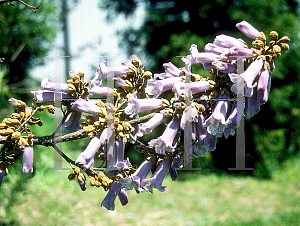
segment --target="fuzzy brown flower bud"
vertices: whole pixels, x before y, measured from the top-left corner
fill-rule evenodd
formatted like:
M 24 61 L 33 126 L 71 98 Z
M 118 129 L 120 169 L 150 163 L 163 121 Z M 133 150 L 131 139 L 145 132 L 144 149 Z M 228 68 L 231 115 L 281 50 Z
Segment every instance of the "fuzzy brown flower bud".
M 278 38 L 278 33 L 275 31 L 271 31 L 270 34 L 269 34 L 272 39 L 277 40 Z
M 283 52 L 289 50 L 289 45 L 285 43 L 280 43 L 281 49 Z

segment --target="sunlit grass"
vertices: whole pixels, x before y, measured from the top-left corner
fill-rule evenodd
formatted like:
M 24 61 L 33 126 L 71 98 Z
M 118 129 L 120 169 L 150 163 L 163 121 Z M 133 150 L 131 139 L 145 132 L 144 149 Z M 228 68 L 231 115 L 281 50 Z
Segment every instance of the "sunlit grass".
M 129 202 L 124 208 L 116 198 L 116 211 L 108 211 L 100 205 L 106 194 L 102 188 L 88 187 L 85 192 L 80 191 L 76 181 L 67 181 L 68 171 L 53 171 L 42 169 L 36 169 L 36 174 L 31 178 L 23 178 L 29 182 L 25 189 L 16 193 L 10 193 L 15 196 L 10 208 L 10 214 L 15 215 L 15 225 L 299 225 L 300 219 L 300 189 L 297 175 L 300 170 L 298 157 L 285 163 L 282 171 L 274 173 L 274 180 L 263 180 L 250 177 L 228 176 L 224 175 L 220 176 L 213 174 L 205 175 L 200 172 L 179 172 L 179 180 L 174 182 L 168 177 L 163 181 L 167 188 L 163 194 L 154 189 L 154 194 L 148 193 L 137 194 L 133 191 L 128 192 Z M 3 223 L 6 219 L 0 218 Z
M 5 177 L 0 190 L 0 225 L 121 225 L 219 225 L 299 225 L 300 219 L 300 183 L 299 179 L 300 165 L 300 154 L 286 161 L 278 171 L 274 172 L 272 180 L 265 180 L 250 176 L 219 175 L 212 173 L 204 173 L 204 170 L 191 172 L 185 171 L 178 172 L 179 178 L 174 182 L 167 176 L 163 183 L 168 188 L 162 193 L 154 189 L 154 194 L 148 193 L 136 194 L 135 190 L 128 192 L 129 203 L 123 207 L 117 198 L 115 202 L 116 206 L 116 211 L 108 211 L 100 204 L 107 193 L 101 188 L 92 187 L 88 186 L 85 192 L 81 191 L 76 181 L 71 181 L 67 179 L 70 170 L 46 170 L 54 167 L 54 150 L 50 147 L 34 147 L 34 174 L 20 174 L 22 159 L 18 160 L 13 167 L 9 167 L 9 175 Z M 81 141 L 72 142 L 68 145 L 64 144 L 61 148 L 74 160 L 88 143 L 88 139 Z M 69 168 L 68 164 L 63 163 L 62 168 Z

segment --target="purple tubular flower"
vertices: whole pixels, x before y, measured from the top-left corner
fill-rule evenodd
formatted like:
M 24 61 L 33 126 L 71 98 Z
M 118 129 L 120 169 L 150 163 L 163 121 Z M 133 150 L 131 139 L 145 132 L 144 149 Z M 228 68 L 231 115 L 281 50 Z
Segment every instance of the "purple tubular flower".
M 66 120 L 63 125 L 64 129 L 64 131 L 67 135 L 67 133 L 71 133 L 76 131 L 81 128 L 79 126 L 82 113 L 80 112 L 72 111 L 71 113 Z
M 102 86 L 100 81 L 94 81 L 96 82 L 92 82 L 90 86 L 90 90 L 89 90 L 92 95 L 97 95 L 108 96 L 112 96 L 114 94 L 114 90 L 108 87 L 104 87 Z
M 49 78 L 42 78 L 41 81 L 41 89 L 53 91 L 58 91 L 67 92 L 69 89 L 68 85 L 66 84 L 68 83 L 63 83 L 59 85 L 60 84 L 56 84 Z
M 266 103 L 268 99 L 269 94 L 271 85 L 271 78 L 269 75 L 268 80 L 267 87 L 263 92 L 259 93 L 257 93 L 257 100 L 259 105 L 262 105 Z
M 263 69 L 261 72 L 258 83 L 257 88 L 257 92 L 260 93 L 265 91 L 267 87 L 269 79 L 269 75 L 270 75 L 269 71 L 266 67 L 266 69 Z
M 217 68 L 216 69 L 224 73 L 232 73 L 236 71 L 237 69 L 236 65 L 232 64 L 219 61 L 217 62 L 213 62 L 212 65 L 213 65 Z
M 169 78 L 161 80 L 155 80 L 157 81 L 151 80 L 150 79 L 146 82 L 148 83 L 146 88 L 145 90 L 148 94 L 153 95 L 154 95 L 153 98 L 156 98 L 162 93 L 173 88 L 174 83 L 177 82 L 183 81 L 181 77 L 171 77 L 173 78 Z
M 256 87 L 256 84 L 252 87 L 248 88 L 250 87 L 245 86 L 245 84 L 244 80 L 242 76 L 234 73 L 230 73 L 232 74 L 228 74 L 230 78 L 230 80 L 234 83 L 231 87 L 231 91 L 237 94 L 242 93 L 242 90 L 244 90 L 244 96 L 246 97 L 250 97 L 252 96 L 254 87 Z
M 204 48 L 205 52 L 208 52 L 218 54 L 222 54 L 222 53 L 227 51 L 229 49 L 221 47 L 216 45 L 212 43 L 207 43 L 209 44 L 206 44 Z
M 193 107 L 188 108 L 190 109 L 185 109 L 183 112 L 181 119 L 180 125 L 181 129 L 184 129 L 186 121 L 188 120 L 190 122 L 194 122 L 196 121 L 197 111 L 196 107 L 195 106 Z
M 66 100 L 70 99 L 70 98 L 67 93 L 60 93 L 52 91 L 44 90 L 38 90 L 36 91 L 32 91 L 33 94 L 34 92 L 34 98 L 36 101 L 36 103 L 39 103 L 47 105 L 50 104 L 54 104 L 55 100 L 55 95 L 59 95 L 61 96 L 61 100 Z
M 205 120 L 203 115 L 201 114 L 198 119 L 198 121 L 196 124 L 196 129 L 198 136 L 198 142 L 192 146 L 191 151 L 191 152 L 194 157 L 205 156 L 209 150 L 209 147 L 213 137 L 212 135 L 208 133 L 206 127 L 204 127 L 204 124 Z
M 209 72 L 211 70 L 212 64 L 213 63 L 203 63 L 203 66 L 205 70 Z
M 220 55 L 214 53 L 200 52 L 202 53 L 197 53 L 193 54 L 192 59 L 192 64 L 203 63 L 210 63 L 220 59 Z
M 119 199 L 122 205 L 124 206 L 128 203 L 128 199 L 126 190 L 123 188 L 121 189 L 120 190 L 118 194 Z
M 169 169 L 170 165 L 170 163 L 168 159 L 167 159 L 163 161 L 162 161 L 157 168 L 151 178 L 147 179 L 143 179 L 141 183 L 141 187 L 144 187 L 147 192 L 149 192 L 153 193 L 153 187 L 157 188 L 160 192 L 161 192 L 165 191 L 166 187 L 161 185 Z
M 182 154 L 179 154 L 175 156 L 173 160 L 170 169 L 169 167 L 169 172 L 172 180 L 175 181 L 177 178 L 177 174 L 176 169 L 179 168 L 180 165 L 183 160 L 183 158 Z
M 110 139 L 111 135 L 112 137 L 113 131 L 111 128 L 107 127 L 102 131 L 102 132 L 100 136 L 100 142 L 101 144 L 105 144 L 108 139 Z
M 156 109 L 162 107 L 163 103 L 162 100 L 158 99 L 151 99 L 151 101 L 147 100 L 149 99 L 143 99 L 131 98 L 128 100 L 128 104 L 126 108 L 125 109 L 125 114 L 129 115 L 130 118 L 134 117 L 134 116 L 143 111 L 151 110 Z
M 223 35 L 217 35 L 213 43 L 218 46 L 221 47 L 226 48 L 230 48 L 234 46 L 243 47 L 247 44 L 243 41 L 244 40 L 234 38 L 234 37 L 229 36 L 221 34 Z
M 179 127 L 179 122 L 177 119 L 173 119 L 168 125 L 164 132 L 161 136 L 156 139 L 154 139 L 149 142 L 149 146 L 154 147 L 155 147 L 155 151 L 159 154 L 165 154 L 165 151 L 169 152 L 173 152 L 176 145 L 173 146 L 173 142 L 176 135 L 178 131 Z
M 1 186 L 3 179 L 5 175 L 5 171 L 4 170 L 0 168 L 0 186 Z
M 261 70 L 263 66 L 263 62 L 264 63 L 262 58 L 261 58 L 252 62 L 250 65 L 243 74 L 244 79 L 247 85 L 247 87 L 251 88 L 256 86 L 256 82 L 254 85 L 252 84 L 255 79 Z
M 236 27 L 243 33 L 247 36 L 254 39 L 258 38 L 260 34 L 260 32 L 250 24 L 248 22 L 244 21 L 241 22 L 236 24 Z
M 173 78 L 174 76 L 167 72 L 168 73 L 158 73 L 154 74 L 154 80 L 158 80 L 156 79 L 158 78 L 163 80 L 164 79 L 170 78 Z
M 252 117 L 257 113 L 259 112 L 260 108 L 260 106 L 257 99 L 257 90 L 255 89 L 253 89 L 253 95 L 250 97 L 246 97 L 245 100 L 245 116 L 248 118 Z
M 99 107 L 94 103 L 85 99 L 77 99 L 72 105 L 71 109 L 74 110 L 81 112 L 83 112 L 91 114 L 97 114 L 99 110 L 100 111 L 101 111 L 100 107 Z
M 33 162 L 33 146 L 26 146 L 24 150 L 23 156 L 23 160 L 22 171 L 24 173 L 30 173 L 28 172 L 32 173 L 33 171 L 33 166 L 32 168 Z
M 163 114 L 159 113 L 156 114 L 147 122 L 142 125 L 140 129 L 143 134 L 148 134 L 152 132 L 154 128 L 158 126 L 158 125 L 162 123 L 164 117 Z
M 121 185 L 119 181 L 115 181 L 112 185 L 109 191 L 106 196 L 103 200 L 101 204 L 101 208 L 103 205 L 107 210 L 111 210 L 114 211 L 115 207 L 115 206 L 114 202 L 117 195 L 120 191 L 121 187 Z
M 237 60 L 238 57 L 242 57 L 246 58 L 248 57 L 252 57 L 253 53 L 253 50 L 248 48 L 240 47 L 236 47 L 236 46 L 231 48 L 227 51 L 222 53 L 221 56 L 221 60 Z
M 225 129 L 226 116 L 228 107 L 228 103 L 226 99 L 228 98 L 227 95 L 228 94 L 222 94 L 219 98 L 219 99 L 213 112 L 211 116 L 205 121 L 204 126 L 207 127 L 207 131 L 211 134 L 218 137 L 221 137 Z
M 17 106 L 18 104 L 18 103 L 17 99 L 13 98 L 10 98 L 9 101 L 12 105 Z
M 172 91 L 178 93 L 176 94 L 181 95 L 184 91 L 186 88 L 190 88 L 193 94 L 200 93 L 198 92 L 203 92 L 208 89 L 210 88 L 211 84 L 207 81 L 199 81 L 197 82 L 188 83 L 178 82 L 174 83 L 174 85 L 172 89 Z
M 97 75 L 103 79 L 107 78 L 109 76 L 119 76 L 127 73 L 129 70 L 128 66 L 124 66 L 110 67 L 106 67 L 105 63 L 106 61 L 102 59 L 99 64 L 97 68 L 96 75 Z
M 175 65 L 170 62 L 168 63 L 164 63 L 163 66 L 165 69 L 166 73 L 168 73 L 172 75 L 173 76 L 178 76 L 176 77 L 180 76 L 181 70 L 178 69 Z
M 150 159 L 145 161 L 144 161 L 135 172 L 134 174 L 129 177 L 123 178 L 120 179 L 120 183 L 122 184 L 122 188 L 124 188 L 127 190 L 132 190 L 134 187 L 137 193 L 146 191 L 141 187 L 141 181 L 145 179 L 149 173 L 152 167 L 152 159 Z
M 231 104 L 230 103 L 228 112 L 231 112 L 228 117 L 225 124 L 226 126 L 224 133 L 225 138 L 227 139 L 229 135 L 230 135 L 234 136 L 235 132 L 235 130 L 233 129 L 237 128 L 238 125 L 240 121 L 242 114 L 238 114 L 238 111 L 243 111 L 243 109 L 238 109 L 236 105 L 237 104 Z
M 197 45 L 193 44 L 192 45 L 190 49 L 192 60 L 192 64 L 201 63 L 210 63 L 216 60 L 219 60 L 221 55 L 213 53 L 209 52 L 203 52 L 199 53 L 197 49 Z
M 94 156 L 98 149 L 100 148 L 101 144 L 100 139 L 100 135 L 93 137 L 89 144 L 86 148 L 77 158 L 75 162 L 78 163 L 82 163 L 84 166 L 84 170 L 89 169 L 92 165 L 94 162 Z
M 114 161 L 112 162 L 115 164 L 111 165 L 108 162 L 107 165 L 107 171 L 120 170 L 128 168 L 131 165 L 128 158 L 126 159 L 128 160 L 124 160 L 124 142 L 123 138 L 122 138 L 115 140 L 114 149 L 115 152 L 113 156 L 110 157 L 113 158 Z
M 126 84 L 125 80 L 122 79 L 118 77 L 116 77 L 112 79 L 115 80 L 119 86 L 124 87 Z

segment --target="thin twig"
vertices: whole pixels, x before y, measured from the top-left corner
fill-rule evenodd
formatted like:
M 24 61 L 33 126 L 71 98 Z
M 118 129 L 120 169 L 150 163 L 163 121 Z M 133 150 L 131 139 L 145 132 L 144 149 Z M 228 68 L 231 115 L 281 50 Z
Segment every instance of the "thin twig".
M 21 0 L 0 0 L 0 4 L 8 3 L 6 4 L 13 6 L 15 6 L 9 2 L 14 1 L 15 1 L 19 2 L 24 5 L 28 8 L 32 10 L 31 11 L 35 13 L 34 9 L 39 9 L 39 7 L 37 7 L 29 5 L 23 1 Z
M 39 109 L 41 109 L 40 105 L 39 107 L 36 108 L 31 114 L 27 119 L 26 117 L 26 119 L 17 129 L 17 131 L 25 125 L 33 116 Z
M 53 147 L 58 154 L 62 156 L 62 158 L 64 158 L 71 166 L 73 170 L 72 164 L 73 165 L 74 165 L 84 170 L 84 168 L 83 164 L 79 163 L 77 163 L 73 160 L 71 159 L 60 150 L 56 145 L 57 144 L 53 144 Z M 97 173 L 94 170 L 90 169 L 86 169 L 85 172 L 89 175 L 93 175 Z
M 53 144 L 53 147 L 58 154 L 62 156 L 62 158 L 63 158 L 68 162 L 74 165 L 76 165 L 75 161 L 74 161 L 71 159 L 60 150 L 56 145 L 57 144 Z
M 56 136 L 55 135 L 59 130 L 63 124 L 66 120 L 68 116 L 72 111 L 69 107 L 67 111 L 67 112 L 64 116 L 60 123 L 52 135 L 52 136 Z
M 128 99 L 123 99 L 121 103 L 117 109 L 116 108 L 115 112 L 119 112 L 118 111 L 125 103 L 127 103 Z

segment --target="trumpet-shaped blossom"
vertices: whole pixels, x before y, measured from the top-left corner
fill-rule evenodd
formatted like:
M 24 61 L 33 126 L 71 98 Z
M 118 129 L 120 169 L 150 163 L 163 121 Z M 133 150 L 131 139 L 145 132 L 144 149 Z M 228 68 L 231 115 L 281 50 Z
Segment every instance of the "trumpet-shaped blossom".
M 154 139 L 149 142 L 149 146 L 151 147 L 155 147 L 155 151 L 159 154 L 165 154 L 166 150 L 168 152 L 173 152 L 176 145 L 173 146 L 173 142 L 176 135 L 178 131 L 179 127 L 179 122 L 177 119 L 173 119 L 168 125 L 164 132 L 161 136 L 156 139 Z
M 164 63 L 163 66 L 165 69 L 166 73 L 168 73 L 172 75 L 172 76 L 176 76 L 176 77 L 180 76 L 181 70 L 176 67 L 175 65 L 170 62 L 168 63 Z
M 172 180 L 175 181 L 177 178 L 177 174 L 176 169 L 179 168 L 179 167 L 183 160 L 183 155 L 181 154 L 179 154 L 175 156 L 173 160 L 170 169 L 169 167 L 169 172 Z
M 221 137 L 224 131 L 225 127 L 226 117 L 228 105 L 227 98 L 227 94 L 222 94 L 224 95 L 221 95 L 211 116 L 205 121 L 204 126 L 208 127 L 207 128 L 207 131 L 211 134 L 218 137 Z
M 71 133 L 76 131 L 81 128 L 79 126 L 82 113 L 80 112 L 72 111 L 66 120 L 63 125 L 64 131 L 67 135 L 67 133 Z
M 182 115 L 180 125 L 181 129 L 184 129 L 186 121 L 188 120 L 190 122 L 194 122 L 196 121 L 197 111 L 196 107 L 195 106 L 184 110 Z
M 162 113 L 157 113 L 159 114 L 156 114 L 147 122 L 142 125 L 140 129 L 143 134 L 148 134 L 152 132 L 154 128 L 158 126 L 158 125 L 162 123 L 164 117 Z
M 191 152 L 194 157 L 205 156 L 209 150 L 210 144 L 213 139 L 213 136 L 207 132 L 207 128 L 204 125 L 205 120 L 203 114 L 199 115 L 198 121 L 196 124 L 195 122 L 198 139 L 198 142 L 194 144 L 191 148 Z
M 229 49 L 221 47 L 216 45 L 212 43 L 209 43 L 205 45 L 204 50 L 207 52 L 218 54 L 222 54 L 222 53 L 227 51 Z
M 181 95 L 186 89 L 188 92 L 191 91 L 193 95 L 194 94 L 198 93 L 203 92 L 208 89 L 210 88 L 211 84 L 207 81 L 200 81 L 196 82 L 188 83 L 178 82 L 174 83 L 174 85 L 172 89 L 173 92 L 175 92 L 179 95 Z
M 250 97 L 246 97 L 245 100 L 245 115 L 247 118 L 252 117 L 257 113 L 259 112 L 260 108 L 260 106 L 257 99 L 257 90 L 255 89 L 253 89 L 253 95 Z
M 250 24 L 246 21 L 242 21 L 242 22 L 236 24 L 236 27 L 247 36 L 254 39 L 258 38 L 260 34 L 260 32 Z
M 74 110 L 81 112 L 83 112 L 91 114 L 97 114 L 99 110 L 100 111 L 101 111 L 100 107 L 99 107 L 94 103 L 93 103 L 90 101 L 83 99 L 77 99 L 72 105 L 71 109 Z
M 192 45 L 190 49 L 192 60 L 191 64 L 202 63 L 210 63 L 220 59 L 220 55 L 218 54 L 213 53 L 209 52 L 203 52 L 199 53 L 197 49 L 197 45 L 193 44 Z
M 163 103 L 162 100 L 158 99 L 151 99 L 151 101 L 147 100 L 149 99 L 143 99 L 131 98 L 128 100 L 128 104 L 124 111 L 126 112 L 124 113 L 130 116 L 128 117 L 133 117 L 139 113 L 143 111 L 151 110 L 156 109 L 162 107 Z
M 261 72 L 258 83 L 257 88 L 257 92 L 260 93 L 265 91 L 268 85 L 269 77 L 270 74 L 268 69 L 266 68 L 267 69 L 263 69 Z
M 221 56 L 221 60 L 226 60 L 224 61 L 233 60 L 237 60 L 237 58 L 244 57 L 242 58 L 252 57 L 253 53 L 253 50 L 248 48 L 241 47 L 237 47 L 235 46 L 233 47 L 232 47 L 228 50 L 222 53 Z
M 124 206 L 128 203 L 128 199 L 126 190 L 123 188 L 121 188 L 118 194 L 119 199 L 122 205 Z
M 109 140 L 111 137 L 113 133 L 113 131 L 110 127 L 106 127 L 102 132 L 100 136 L 100 140 L 101 144 L 105 144 L 107 140 Z
M 84 170 L 88 169 L 93 165 L 94 161 L 94 156 L 97 151 L 103 143 L 100 142 L 100 135 L 93 137 L 89 144 L 83 152 L 77 157 L 76 162 L 77 163 L 82 163 L 84 167 Z
M 124 139 L 122 138 L 115 140 L 114 147 L 114 151 L 113 156 L 110 156 L 110 159 L 111 157 L 113 161 L 108 161 L 107 166 L 107 171 L 121 170 L 130 167 L 131 164 L 130 163 L 128 157 L 125 161 L 124 158 Z M 108 155 L 107 158 L 109 158 Z M 114 164 L 111 164 L 112 163 Z
M 257 101 L 259 105 L 262 105 L 266 103 L 268 99 L 269 94 L 271 85 L 271 78 L 269 75 L 268 80 L 267 87 L 264 91 L 259 93 L 258 91 L 257 94 Z
M 101 208 L 103 205 L 107 210 L 111 210 L 114 211 L 115 207 L 115 199 L 116 197 L 119 193 L 121 189 L 121 185 L 119 181 L 114 181 L 106 196 L 103 200 L 101 204 Z
M 52 81 L 50 78 L 42 78 L 41 81 L 41 89 L 53 91 L 58 91 L 67 92 L 69 89 L 68 84 L 66 83 L 57 84 L 53 82 Z
M 4 170 L 0 168 L 0 186 L 1 186 L 3 179 L 5 175 L 5 171 Z
M 129 70 L 128 66 L 123 66 L 107 67 L 105 64 L 106 61 L 102 59 L 99 64 L 96 71 L 96 76 L 98 76 L 101 80 L 106 78 L 109 77 L 119 76 L 125 74 L 129 72 Z
M 137 193 L 146 191 L 141 187 L 141 182 L 146 178 L 150 171 L 152 167 L 152 159 L 150 159 L 145 161 L 144 161 L 135 172 L 134 174 L 129 177 L 121 178 L 120 181 L 122 185 L 122 188 L 125 188 L 125 190 L 132 190 L 134 187 Z
M 102 86 L 101 81 L 93 81 L 90 86 L 90 94 L 95 95 L 108 96 L 112 96 L 114 94 L 114 90 L 113 88 L 105 87 Z
M 249 88 L 256 86 L 256 81 L 253 85 L 253 82 L 261 70 L 264 62 L 262 58 L 260 58 L 251 63 L 250 65 L 243 74 L 244 79 L 246 83 Z
M 147 94 L 154 95 L 153 98 L 156 98 L 162 93 L 173 88 L 174 83 L 177 82 L 183 81 L 181 77 L 171 77 L 173 78 L 162 79 L 164 80 L 159 80 L 153 81 L 155 80 L 149 79 L 147 82 L 147 86 L 145 90 Z
M 252 96 L 254 87 L 258 86 L 256 84 L 252 87 L 249 87 L 245 86 L 245 84 L 244 80 L 242 76 L 234 73 L 230 73 L 232 74 L 228 74 L 230 78 L 230 80 L 234 83 L 231 87 L 231 91 L 235 93 L 235 94 L 239 94 L 244 93 L 245 98 L 246 97 L 250 97 Z
M 243 107 L 241 109 L 236 106 L 236 104 L 231 103 L 229 106 L 228 112 L 230 112 L 230 113 L 227 119 L 225 124 L 226 126 L 224 133 L 225 138 L 227 139 L 229 135 L 233 135 L 232 136 L 235 134 L 235 130 L 234 129 L 238 127 L 242 114 L 243 113 L 239 113 L 238 115 L 238 111 L 241 112 L 244 110 Z
M 162 161 L 157 168 L 151 178 L 147 179 L 143 179 L 141 183 L 141 187 L 142 187 L 148 192 L 154 193 L 153 192 L 153 187 L 158 189 L 160 192 L 164 192 L 166 188 L 165 186 L 162 186 L 162 183 L 168 171 L 169 171 L 170 163 L 168 159 L 167 159 L 163 161 Z
M 204 69 L 209 72 L 211 70 L 212 64 L 213 63 L 204 63 L 202 64 Z
M 215 68 L 223 73 L 232 73 L 236 71 L 237 69 L 236 65 L 232 64 L 219 61 L 215 62 L 212 62 L 212 65 L 216 67 Z
M 33 166 L 32 168 L 33 162 L 33 146 L 25 146 L 24 152 L 23 155 L 23 159 L 22 172 L 25 173 L 30 173 L 28 172 L 32 173 L 33 171 Z
M 60 96 L 59 100 L 60 99 L 62 101 L 68 101 L 66 100 L 71 99 L 68 95 L 67 93 L 59 92 L 50 91 L 46 90 L 39 90 L 31 92 L 34 93 L 34 98 L 36 101 L 36 103 L 44 104 L 46 105 L 50 104 L 54 104 L 55 102 L 55 98 L 58 96 Z
M 235 37 L 228 36 L 223 34 L 216 36 L 216 37 L 213 43 L 218 46 L 225 48 L 230 48 L 235 46 L 240 47 L 244 47 L 246 44 L 243 40 L 234 38 Z

